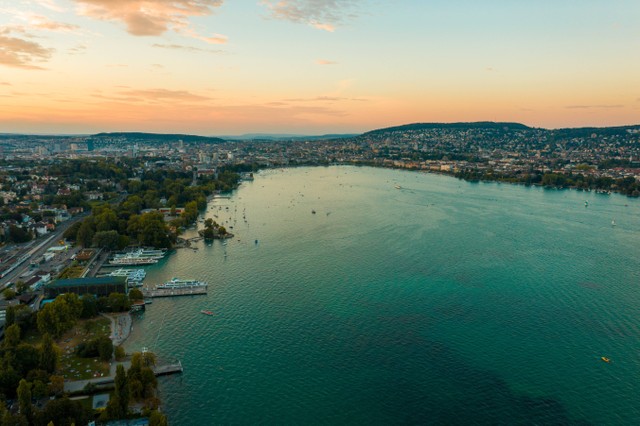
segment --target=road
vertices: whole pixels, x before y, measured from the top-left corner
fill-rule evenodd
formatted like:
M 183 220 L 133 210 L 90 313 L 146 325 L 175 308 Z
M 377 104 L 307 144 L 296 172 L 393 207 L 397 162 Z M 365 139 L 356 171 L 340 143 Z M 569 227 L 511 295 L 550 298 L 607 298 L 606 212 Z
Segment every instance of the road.
M 9 282 L 14 282 L 29 269 L 29 265 L 32 259 L 36 259 L 45 253 L 47 249 L 55 245 L 61 239 L 64 232 L 75 223 L 82 220 L 88 216 L 91 212 L 85 212 L 59 224 L 54 231 L 46 236 L 44 240 L 37 240 L 19 247 L 19 251 L 14 257 L 19 258 L 26 255 L 26 257 L 22 264 L 2 278 L 0 280 L 0 291 L 5 288 Z

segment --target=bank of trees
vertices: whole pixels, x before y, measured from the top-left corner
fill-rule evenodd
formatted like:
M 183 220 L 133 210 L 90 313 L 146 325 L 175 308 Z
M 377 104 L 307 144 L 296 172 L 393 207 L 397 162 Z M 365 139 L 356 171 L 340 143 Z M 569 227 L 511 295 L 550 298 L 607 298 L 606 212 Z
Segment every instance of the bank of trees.
M 95 204 L 92 209 L 92 215 L 82 222 L 69 228 L 65 233 L 65 237 L 75 241 L 83 247 L 98 247 L 110 250 L 122 249 L 129 245 L 140 245 L 161 248 L 170 248 L 177 238 L 177 231 L 192 224 L 197 218 L 200 211 L 206 208 L 207 196 L 216 191 L 230 190 L 236 186 L 239 180 L 239 174 L 228 170 L 221 172 L 217 179 L 203 177 L 199 186 L 192 186 L 191 175 L 174 171 L 159 170 L 146 172 L 143 178 L 123 180 L 119 184 L 130 194 L 116 206 L 107 203 Z M 167 223 L 163 214 L 156 211 L 160 206 L 170 209 L 171 221 Z M 177 207 L 185 209 L 180 215 L 175 214 Z

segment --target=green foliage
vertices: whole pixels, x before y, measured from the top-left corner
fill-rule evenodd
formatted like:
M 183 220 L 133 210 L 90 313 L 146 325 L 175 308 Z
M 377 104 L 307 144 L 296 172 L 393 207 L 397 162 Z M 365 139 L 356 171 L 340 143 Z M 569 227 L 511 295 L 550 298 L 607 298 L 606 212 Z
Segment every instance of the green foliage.
M 39 367 L 40 351 L 35 347 L 26 343 L 20 343 L 15 350 L 15 359 L 13 363 L 14 367 L 19 374 L 24 378 L 30 371 Z
M 10 305 L 11 306 L 7 306 L 5 313 L 5 327 L 7 327 L 15 323 L 16 315 L 16 309 L 14 306 Z
M 17 389 L 17 393 L 20 412 L 23 415 L 29 420 L 31 420 L 33 415 L 33 409 L 31 401 L 32 396 L 31 391 L 31 384 L 24 379 L 19 381 L 19 385 Z
M 113 345 L 111 339 L 105 336 L 99 336 L 99 337 L 92 339 L 85 343 L 80 343 L 76 349 L 76 355 L 83 358 L 90 358 L 99 357 L 103 361 L 107 361 L 111 360 L 113 352 Z
M 31 233 L 24 229 L 20 227 L 13 225 L 9 225 L 9 241 L 16 243 L 22 243 L 30 241 L 32 237 Z
M 92 246 L 102 248 L 109 250 L 115 250 L 120 248 L 120 236 L 117 230 L 108 230 L 106 231 L 99 231 L 94 234 L 92 241 Z
M 21 334 L 21 330 L 18 324 L 12 324 L 5 329 L 3 347 L 7 349 L 15 349 L 20 342 Z
M 92 217 L 83 221 L 77 232 L 76 237 L 76 241 L 83 247 L 90 247 L 92 243 L 93 237 L 95 232 Z
M 4 299 L 9 300 L 11 300 L 15 298 L 17 294 L 16 291 L 10 288 L 5 288 L 7 289 L 3 290 L 3 295 Z
M 49 333 L 51 335 L 57 337 L 61 336 L 64 332 L 72 328 L 80 317 L 84 306 L 76 294 L 69 293 L 58 296 L 53 302 L 46 305 L 39 311 L 37 318 L 37 326 L 41 334 Z
M 51 422 L 57 426 L 86 425 L 92 420 L 93 414 L 91 409 L 86 407 L 80 401 L 73 401 L 66 397 L 49 401 L 43 410 L 36 414 L 37 424 L 42 425 L 46 425 Z
M 124 348 L 122 346 L 119 346 L 115 347 L 115 354 L 114 354 L 116 361 L 121 361 L 125 359 L 126 355 Z
M 65 231 L 63 234 L 63 238 L 64 238 L 71 241 L 76 241 L 78 232 L 81 226 L 82 226 L 82 222 L 79 221 L 74 223 L 67 229 Z
M 39 365 L 41 369 L 49 373 L 53 373 L 56 369 L 58 364 L 60 349 L 54 344 L 52 337 L 48 334 L 44 334 L 40 351 Z
M 82 307 L 80 318 L 85 319 L 92 318 L 98 315 L 98 305 L 97 300 L 95 296 L 91 294 L 86 294 L 81 297 Z
M 131 301 L 140 301 L 144 299 L 143 293 L 138 289 L 136 288 L 134 288 L 129 291 L 128 296 Z
M 149 426 L 167 426 L 170 424 L 167 420 L 166 416 L 158 411 L 154 410 L 149 416 Z
M 128 412 L 129 398 L 129 383 L 123 366 L 120 364 L 116 367 L 115 390 L 107 405 L 106 413 L 109 419 L 120 419 L 125 418 Z
M 101 297 L 98 301 L 100 310 L 108 312 L 125 312 L 130 310 L 131 304 L 127 295 L 120 293 L 112 293 L 106 298 Z

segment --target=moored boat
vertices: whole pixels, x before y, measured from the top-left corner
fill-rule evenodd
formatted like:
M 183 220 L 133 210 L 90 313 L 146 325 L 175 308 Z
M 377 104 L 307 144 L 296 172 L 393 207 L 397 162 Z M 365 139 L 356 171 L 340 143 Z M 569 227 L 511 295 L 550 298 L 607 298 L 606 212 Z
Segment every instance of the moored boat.
M 186 280 L 175 278 L 155 287 L 157 289 L 179 289 L 199 287 L 207 287 L 208 284 L 206 282 L 195 280 Z

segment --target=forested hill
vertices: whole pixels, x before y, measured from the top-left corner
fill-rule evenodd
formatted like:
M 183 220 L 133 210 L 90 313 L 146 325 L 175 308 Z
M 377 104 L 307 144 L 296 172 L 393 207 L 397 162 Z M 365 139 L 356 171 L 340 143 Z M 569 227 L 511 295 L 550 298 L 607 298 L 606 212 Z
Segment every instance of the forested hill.
M 155 143 L 168 143 L 177 142 L 181 140 L 186 144 L 193 143 L 206 143 L 215 144 L 227 142 L 222 138 L 180 134 L 163 134 L 136 132 L 116 132 L 114 133 L 99 133 L 90 137 L 96 141 L 105 140 L 115 141 L 120 140 L 126 140 L 128 144 L 132 142 Z
M 456 130 L 460 131 L 469 130 L 478 130 L 482 129 L 491 130 L 530 130 L 531 128 L 523 124 L 518 123 L 500 122 L 459 122 L 455 123 L 416 123 L 373 130 L 363 134 L 366 135 L 372 135 L 376 134 L 403 131 L 430 130 L 440 129 L 447 130 Z

